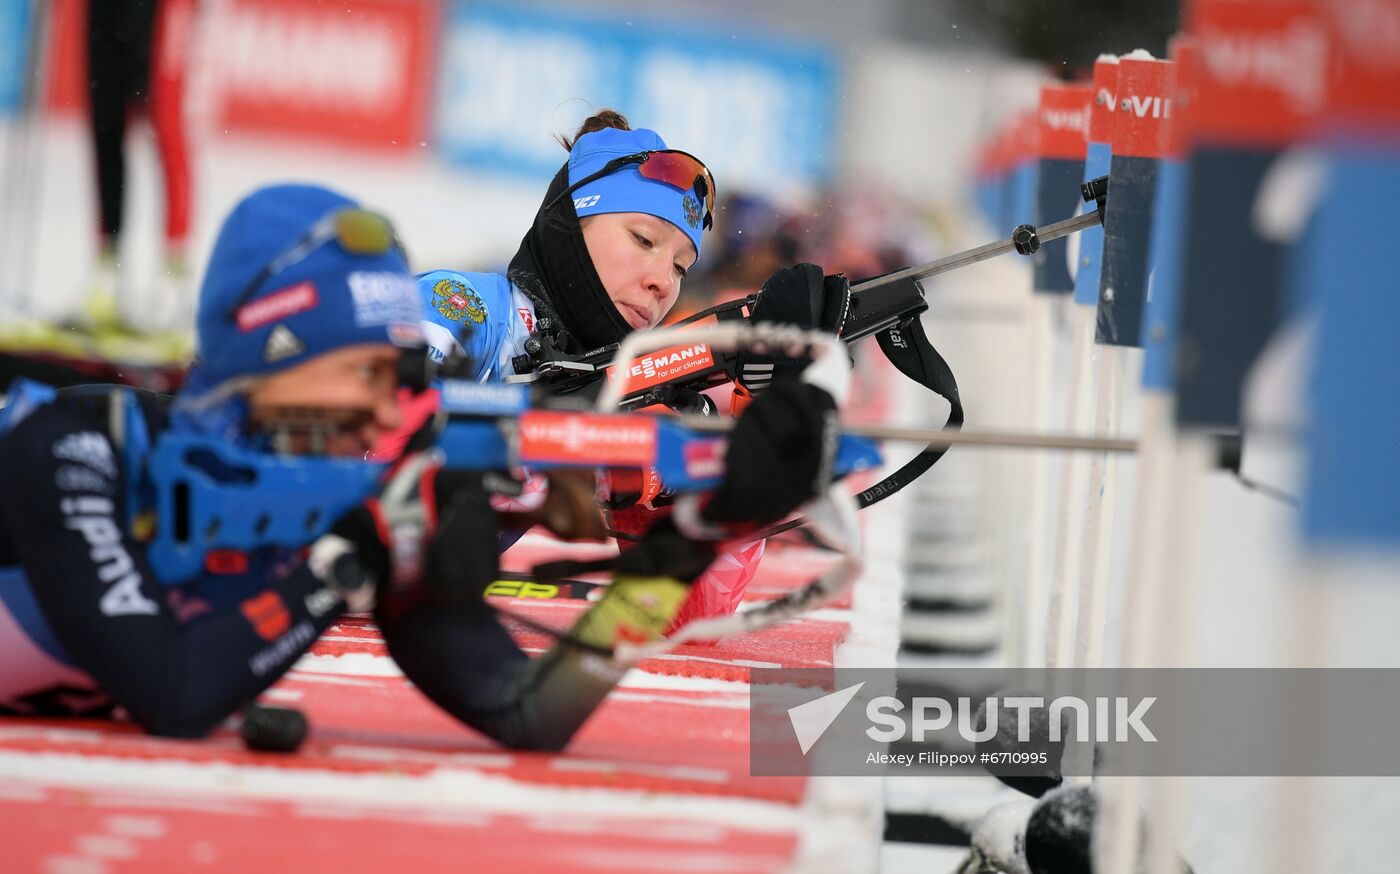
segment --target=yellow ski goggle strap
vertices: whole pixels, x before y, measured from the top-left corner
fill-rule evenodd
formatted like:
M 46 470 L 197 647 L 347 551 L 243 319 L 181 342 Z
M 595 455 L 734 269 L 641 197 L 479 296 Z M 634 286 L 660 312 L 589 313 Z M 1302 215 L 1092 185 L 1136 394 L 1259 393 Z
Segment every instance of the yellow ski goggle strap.
M 369 256 L 383 255 L 393 251 L 403 254 L 404 249 L 388 219 L 377 213 L 357 208 L 339 208 L 328 213 L 314 224 L 301 239 L 266 264 L 243 289 L 228 309 L 227 316 L 232 321 L 236 321 L 239 310 L 251 299 L 266 280 L 304 260 L 330 242 L 337 242 L 345 252 L 356 255 Z

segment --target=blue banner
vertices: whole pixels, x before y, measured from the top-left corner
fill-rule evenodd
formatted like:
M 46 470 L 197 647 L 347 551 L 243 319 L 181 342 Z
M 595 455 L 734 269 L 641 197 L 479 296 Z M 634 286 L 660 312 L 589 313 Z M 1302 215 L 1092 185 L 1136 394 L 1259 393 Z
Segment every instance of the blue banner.
M 436 115 L 436 140 L 447 159 L 486 171 L 551 178 L 566 156 L 552 135 L 572 134 L 582 120 L 602 108 L 618 109 L 636 126 L 655 129 L 670 144 L 702 157 L 715 173 L 721 192 L 739 187 L 767 189 L 821 183 L 833 172 L 834 120 L 839 73 L 831 50 L 819 44 L 762 36 L 751 30 L 738 36 L 691 21 L 649 21 L 523 10 L 458 2 L 451 9 L 442 43 Z
M 1098 304 L 1103 243 L 1103 230 L 1101 225 L 1094 225 L 1082 231 L 1079 237 L 1078 262 L 1076 266 L 1074 293 L 1075 304 L 1094 306 Z M 1090 141 L 1087 145 L 1083 181 L 1087 182 L 1109 174 L 1111 158 L 1110 144 Z M 1084 206 L 1085 211 L 1092 209 L 1093 204 Z
M 1400 358 L 1400 307 L 1397 303 L 1394 266 L 1383 238 L 1364 230 L 1388 226 L 1400 191 L 1400 147 L 1391 152 L 1367 146 L 1333 146 L 1331 183 L 1312 226 L 1304 237 L 1299 277 L 1310 297 L 1321 304 L 1312 382 L 1307 484 L 1302 515 L 1305 539 L 1315 547 L 1400 547 L 1400 465 L 1394 460 L 1400 441 Z
M 1174 387 L 1180 312 L 1182 263 L 1190 166 L 1187 161 L 1164 159 L 1159 167 L 1152 219 L 1148 262 L 1150 271 L 1143 311 L 1141 331 L 1145 350 L 1142 383 L 1145 390 L 1172 391 Z
M 27 59 L 27 34 L 30 0 L 0 0 L 0 117 L 12 115 L 20 106 Z
M 1081 161 L 1041 157 L 1036 163 L 1035 211 L 1030 221 L 1039 228 L 1077 215 L 1082 202 L 1080 193 L 1085 164 Z M 1043 243 L 1031 259 L 1033 267 L 1033 287 L 1035 291 L 1056 294 L 1070 294 L 1074 289 L 1074 279 L 1068 263 L 1068 239 L 1062 238 Z

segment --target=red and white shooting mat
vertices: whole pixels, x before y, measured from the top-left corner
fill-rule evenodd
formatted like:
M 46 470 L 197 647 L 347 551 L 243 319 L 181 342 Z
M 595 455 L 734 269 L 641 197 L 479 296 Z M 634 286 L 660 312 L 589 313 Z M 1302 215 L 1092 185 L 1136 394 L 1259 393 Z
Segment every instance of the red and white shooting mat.
M 309 739 L 296 755 L 250 753 L 231 728 L 197 743 L 151 738 L 117 722 L 66 720 L 0 720 L 0 810 L 7 871 L 80 872 L 264 870 L 573 872 L 674 871 L 763 872 L 790 867 L 799 843 L 806 779 L 749 777 L 747 678 L 751 667 L 830 667 L 850 628 L 838 608 L 716 645 L 683 646 L 632 671 L 563 755 L 509 752 L 452 720 L 415 692 L 390 660 L 373 622 L 351 617 L 332 627 L 293 671 L 266 694 L 264 703 L 299 707 L 313 724 Z M 771 598 L 806 581 L 828 559 L 805 547 L 778 545 L 750 586 L 749 599 Z M 581 601 L 501 598 L 497 605 L 553 627 L 566 627 L 586 605 Z M 511 551 L 513 562 L 531 563 L 550 547 L 531 537 Z M 517 640 L 531 651 L 551 644 L 548 635 L 516 627 Z

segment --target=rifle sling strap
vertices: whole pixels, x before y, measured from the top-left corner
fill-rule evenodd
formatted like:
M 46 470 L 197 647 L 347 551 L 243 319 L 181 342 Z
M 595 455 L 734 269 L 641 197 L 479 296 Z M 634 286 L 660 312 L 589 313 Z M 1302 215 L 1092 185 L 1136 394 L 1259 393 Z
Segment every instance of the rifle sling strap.
M 944 429 L 959 430 L 964 422 L 964 414 L 955 377 L 946 361 L 928 340 L 918 317 L 877 334 L 877 340 L 882 351 L 901 373 L 950 402 L 950 410 Z M 858 508 L 864 509 L 895 493 L 924 473 L 946 453 L 948 446 L 929 446 L 891 474 L 857 496 Z

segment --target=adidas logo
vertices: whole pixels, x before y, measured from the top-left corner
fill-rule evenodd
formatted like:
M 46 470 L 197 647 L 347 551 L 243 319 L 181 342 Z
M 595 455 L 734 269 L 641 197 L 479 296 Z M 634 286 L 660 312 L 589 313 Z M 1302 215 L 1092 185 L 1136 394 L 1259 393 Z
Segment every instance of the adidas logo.
M 265 363 L 273 363 L 293 357 L 302 353 L 306 349 L 304 344 L 285 324 L 280 324 L 273 328 L 264 344 L 262 356 Z

